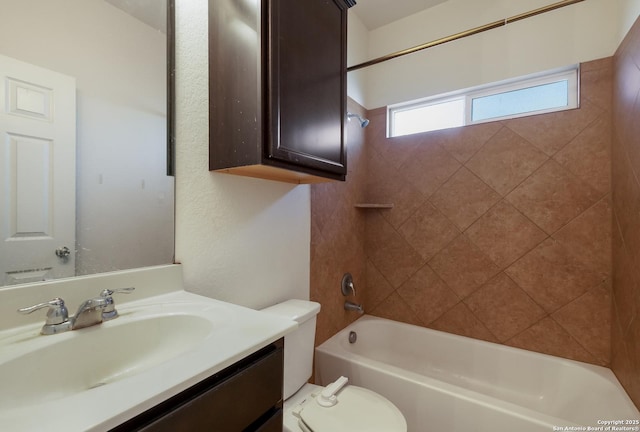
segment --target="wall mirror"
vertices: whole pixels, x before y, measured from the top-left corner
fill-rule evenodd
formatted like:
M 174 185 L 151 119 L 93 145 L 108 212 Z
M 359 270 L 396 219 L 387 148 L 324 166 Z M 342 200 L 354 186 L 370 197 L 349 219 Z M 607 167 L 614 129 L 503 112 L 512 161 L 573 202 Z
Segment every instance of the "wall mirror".
M 174 240 L 174 180 L 168 173 L 167 129 L 172 93 L 167 79 L 168 61 L 172 63 L 173 35 L 172 21 L 173 0 L 0 0 L 3 22 L 0 28 L 0 135 L 0 286 L 155 265 L 173 262 Z

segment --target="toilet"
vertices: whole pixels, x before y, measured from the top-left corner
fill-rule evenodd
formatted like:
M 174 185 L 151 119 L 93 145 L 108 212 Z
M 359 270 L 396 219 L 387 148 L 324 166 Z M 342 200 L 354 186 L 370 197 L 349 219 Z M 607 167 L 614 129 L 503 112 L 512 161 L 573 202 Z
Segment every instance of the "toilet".
M 349 384 L 348 377 L 341 377 L 326 387 L 307 383 L 312 374 L 316 318 L 321 306 L 315 302 L 299 300 L 289 300 L 267 308 L 262 311 L 298 321 L 298 329 L 285 336 L 284 365 L 284 432 L 407 432 L 407 425 L 403 415 L 395 405 L 382 396 L 370 390 Z

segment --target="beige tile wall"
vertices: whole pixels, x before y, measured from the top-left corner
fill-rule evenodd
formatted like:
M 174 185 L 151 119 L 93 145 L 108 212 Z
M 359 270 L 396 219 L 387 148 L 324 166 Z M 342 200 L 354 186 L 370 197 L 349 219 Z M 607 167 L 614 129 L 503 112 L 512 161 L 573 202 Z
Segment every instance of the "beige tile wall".
M 365 244 L 367 279 L 365 303 L 370 314 L 454 333 L 605 366 L 610 362 L 611 244 L 610 163 L 612 59 L 604 59 L 582 65 L 580 109 L 390 139 L 385 137 L 385 108 L 368 113 L 372 126 L 365 137 L 368 174 L 364 200 L 395 204 L 392 210 L 367 211 Z
M 640 24 L 636 22 L 614 57 L 613 124 L 612 169 L 613 197 L 613 285 L 612 332 L 612 356 L 611 367 L 636 404 L 640 406 L 640 268 L 640 186 L 639 178 L 640 172 L 640 103 L 638 96 L 640 89 Z
M 364 148 L 364 131 L 356 121 L 350 121 L 346 127 L 348 171 L 346 182 L 334 182 L 311 185 L 311 240 L 310 299 L 321 303 L 321 309 L 317 321 L 316 345 L 321 343 L 359 317 L 357 313 L 345 311 L 343 307 L 345 299 L 341 293 L 341 281 L 344 273 L 351 272 L 355 281 L 357 296 L 348 299 L 359 303 L 363 302 L 366 259 L 364 250 L 365 228 L 365 220 L 363 212 L 358 210 L 353 205 L 363 201 L 366 169 L 363 152 Z M 349 99 L 348 111 L 365 115 L 364 109 Z
M 386 121 L 384 108 L 366 113 L 371 122 L 364 135 L 353 125 L 348 125 L 349 171 L 347 183 L 312 185 L 312 229 L 311 298 L 323 303 L 318 322 L 317 344 L 323 341 L 358 317 L 341 309 L 344 299 L 338 290 L 343 271 L 352 271 L 359 289 L 357 301 L 363 301 L 367 313 L 458 334 L 603 365 L 610 363 L 611 244 L 610 157 L 612 61 L 605 59 L 582 65 L 581 109 L 390 139 L 385 138 Z M 393 203 L 392 210 L 357 210 L 353 206 L 356 202 Z M 350 111 L 359 109 L 351 102 Z

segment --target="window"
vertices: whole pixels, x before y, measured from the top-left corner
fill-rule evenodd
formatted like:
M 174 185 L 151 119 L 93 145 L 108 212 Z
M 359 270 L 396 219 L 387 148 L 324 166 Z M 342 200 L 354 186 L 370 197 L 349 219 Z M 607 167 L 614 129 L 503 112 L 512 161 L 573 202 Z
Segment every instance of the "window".
M 388 108 L 388 136 L 393 137 L 478 123 L 571 109 L 578 107 L 578 65 L 572 67 L 470 89 L 446 95 L 442 95 L 408 103 L 393 105 Z
M 413 106 L 407 109 L 397 109 L 394 113 L 394 129 L 401 132 L 397 135 L 403 135 L 417 133 L 427 131 L 461 126 L 465 124 L 465 102 L 464 98 L 449 100 L 437 101 L 417 107 Z

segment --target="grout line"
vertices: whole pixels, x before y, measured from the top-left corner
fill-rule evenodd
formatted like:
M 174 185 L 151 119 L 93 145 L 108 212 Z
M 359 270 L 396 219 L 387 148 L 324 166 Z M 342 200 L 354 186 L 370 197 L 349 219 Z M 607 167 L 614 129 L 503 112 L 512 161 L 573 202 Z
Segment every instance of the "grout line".
M 468 296 L 461 300 L 461 302 L 472 315 L 477 322 L 481 323 L 481 324 L 497 342 L 495 342 L 504 346 L 506 341 L 501 341 L 500 338 L 495 335 L 487 326 L 476 314 L 471 308 L 466 301 L 473 293 L 472 293 L 468 295 Z M 484 286 L 484 284 L 480 286 Z
M 506 345 L 514 339 L 535 326 L 539 324 L 544 320 L 551 317 L 547 314 L 543 316 L 538 320 L 534 322 L 526 328 L 524 329 L 520 332 L 514 335 L 502 343 Z
M 613 314 L 614 309 L 617 313 L 618 308 L 616 299 L 616 295 L 612 295 L 612 320 L 615 321 L 615 325 L 612 321 L 612 330 L 616 326 L 622 339 L 622 344 L 626 345 L 625 339 L 627 332 L 631 327 L 636 317 L 638 312 L 634 315 L 626 326 L 627 328 L 623 328 L 623 324 L 619 318 L 620 313 Z
M 437 194 L 444 186 L 447 183 L 462 169 L 466 167 L 461 163 L 456 160 L 456 161 L 460 166 L 450 175 L 440 183 L 440 184 L 427 198 L 431 203 L 431 198 Z
M 384 222 L 388 224 L 391 229 L 392 229 L 399 239 L 401 241 L 419 258 L 422 264 L 423 259 L 421 255 L 405 238 L 394 226 L 394 225 L 387 220 L 382 213 L 382 210 L 377 210 Z M 399 288 L 416 274 L 424 265 L 423 263 L 418 269 L 410 273 L 410 275 L 397 287 Z M 396 286 L 392 283 L 389 284 L 393 287 Z M 365 233 L 366 231 L 366 224 L 365 226 Z M 387 278 L 383 274 L 383 277 Z M 378 270 L 381 274 L 380 270 Z
M 579 132 L 570 140 L 566 143 L 557 151 L 550 157 L 555 160 L 559 163 L 556 158 L 557 155 L 568 146 L 577 139 L 590 128 L 595 125 L 599 121 L 600 121 L 603 115 L 608 112 L 608 111 L 600 107 L 589 98 L 585 96 L 585 100 L 595 107 L 599 109 L 601 112 L 597 114 L 593 120 L 591 121 Z
M 596 364 L 602 367 L 603 363 L 599 357 L 591 352 L 588 348 L 583 345 L 575 336 L 552 316 L 550 314 L 550 318 L 566 332 L 574 342 L 575 342 L 587 353 L 592 357 L 594 361 L 588 363 Z M 609 361 L 605 361 L 604 364 L 609 365 L 610 363 L 610 358 Z
M 554 155 L 550 155 L 542 149 L 536 145 L 534 144 L 528 139 L 516 131 L 512 128 L 505 122 L 505 126 L 504 127 L 506 128 L 511 132 L 516 135 L 523 140 L 528 144 L 543 154 L 548 158 L 550 158 Z M 557 112 L 553 113 L 543 114 L 538 114 L 541 115 L 550 115 L 557 114 Z M 534 116 L 530 116 L 528 117 L 522 117 L 522 119 L 527 119 Z M 515 119 L 511 119 L 514 120 L 514 121 L 520 119 L 518 118 Z M 565 111 L 561 111 L 559 112 L 563 112 Z M 544 165 L 544 162 L 543 164 L 540 165 Z
M 525 295 L 545 313 L 543 314 L 550 315 L 550 313 L 530 295 L 528 291 L 522 287 L 507 273 L 503 271 L 503 272 L 508 279 L 512 282 L 521 290 L 522 290 Z
M 458 232 L 458 234 L 449 241 L 435 253 L 426 261 L 426 264 L 430 264 L 436 256 L 437 256 L 450 246 L 453 242 L 457 240 L 460 236 L 464 234 L 464 232 L 460 231 L 458 227 L 447 219 Z M 429 265 L 431 269 L 435 272 L 435 270 Z M 443 215 L 443 217 L 445 217 L 446 218 L 447 217 Z
M 461 161 L 450 151 L 443 145 L 440 146 L 452 157 L 458 161 L 461 165 L 465 165 L 479 153 L 486 145 L 490 141 L 502 130 L 505 126 L 502 120 L 497 120 L 493 121 L 489 121 L 482 124 L 500 124 L 500 127 L 475 150 L 465 161 Z M 472 128 L 481 125 L 475 124 L 477 125 L 466 125 L 459 127 L 462 129 L 468 128 Z
M 465 301 L 469 296 L 462 298 L 453 290 L 449 286 L 440 276 L 439 274 L 432 269 L 429 263 L 461 235 L 465 235 L 472 245 L 474 245 L 483 255 L 487 255 L 465 234 L 467 230 L 481 219 L 485 215 L 494 208 L 502 201 L 516 209 L 516 211 L 541 230 L 545 234 L 545 238 L 523 254 L 513 262 L 493 276 L 487 281 L 479 286 L 474 292 L 481 288 L 500 274 L 502 273 L 513 282 L 536 304 L 539 304 L 533 300 L 527 291 L 518 285 L 505 271 L 508 268 L 518 262 L 541 244 L 549 239 L 554 234 L 595 206 L 601 201 L 611 194 L 611 191 L 606 193 L 595 201 L 592 205 L 566 223 L 560 228 L 550 235 L 545 230 L 540 227 L 515 206 L 507 200 L 507 196 L 513 192 L 518 187 L 532 176 L 551 160 L 553 160 L 561 166 L 555 157 L 559 152 L 572 142 L 590 126 L 602 116 L 600 112 L 597 117 L 579 132 L 567 143 L 560 149 L 550 156 L 534 145 L 525 139 L 528 144 L 542 152 L 547 158 L 541 165 L 524 179 L 507 192 L 504 196 L 498 192 L 480 178 L 471 170 L 465 165 L 474 158 L 481 149 L 485 147 L 490 140 L 505 127 L 511 130 L 506 124 L 500 121 L 501 127 L 489 138 L 464 162 L 459 161 L 445 146 L 436 143 L 436 145 L 457 161 L 460 165 L 455 171 L 440 183 L 433 193 L 426 197 L 419 207 L 400 223 L 397 228 L 382 214 L 378 214 L 395 232 L 405 243 L 409 245 L 414 252 L 421 258 L 421 254 L 416 251 L 406 240 L 399 230 L 406 222 L 418 212 L 421 207 L 428 203 L 434 207 L 438 213 L 446 219 L 451 225 L 455 227 L 458 233 L 455 237 L 439 250 L 417 270 L 408 277 L 407 280 L 411 279 L 419 270 L 427 266 L 431 269 L 438 279 L 442 281 L 446 287 L 454 293 L 460 299 L 457 303 L 431 322 L 432 323 L 440 318 L 461 303 L 470 311 L 475 319 L 498 341 L 500 340 L 486 327 L 483 321 L 478 318 L 468 306 Z M 432 197 L 439 192 L 450 179 L 458 173 L 463 167 L 481 180 L 485 185 L 496 192 L 501 198 L 486 211 L 481 215 L 474 219 L 474 221 L 465 228 L 462 229 L 441 212 L 439 208 L 432 203 Z M 395 292 L 399 296 L 402 302 L 412 313 L 418 322 L 423 322 L 413 311 L 413 310 L 398 292 L 398 290 L 406 281 L 397 288 L 389 282 L 386 276 L 382 274 L 375 264 L 370 259 L 365 253 L 366 260 L 373 266 L 383 279 L 391 288 L 391 292 L 381 301 L 374 307 L 376 308 L 385 301 L 387 301 Z M 551 312 L 547 312 L 542 306 L 538 305 L 545 314 L 545 315 L 526 329 L 530 328 L 552 314 L 559 310 L 563 307 L 575 301 L 590 291 L 588 290 L 583 293 L 563 306 L 562 306 Z M 573 176 L 582 183 L 585 183 L 569 170 L 563 167 L 569 174 Z M 594 103 L 585 97 L 595 107 L 602 111 L 599 105 Z M 500 343 L 504 345 L 515 336 L 509 339 Z M 366 176 L 367 180 L 371 177 L 368 171 Z M 598 358 L 585 349 L 585 350 L 596 359 Z M 554 320 L 562 328 L 569 334 L 567 330 Z M 625 155 L 628 159 L 628 155 L 625 147 Z M 385 140 L 384 145 L 390 145 Z M 365 223 L 365 232 L 368 224 Z M 375 149 L 373 151 L 380 155 Z M 398 168 L 393 168 L 397 172 Z M 578 342 L 579 346 L 583 345 Z M 569 335 L 575 340 L 571 334 Z M 371 151 L 369 148 L 367 151 Z
M 628 145 L 621 141 L 620 145 L 621 144 L 624 155 L 623 154 L 627 166 L 635 182 L 636 187 L 640 187 L 640 183 L 639 178 L 636 172 L 633 167 L 633 164 L 630 158 L 628 150 Z M 640 99 L 640 90 L 637 96 L 639 96 L 636 100 L 636 104 Z M 612 163 L 613 159 L 612 157 Z M 612 166 L 613 167 L 613 162 Z
M 474 219 L 469 225 L 464 228 L 460 227 L 455 221 L 451 220 L 448 216 L 441 212 L 436 203 L 432 202 L 430 196 L 429 201 L 434 207 L 440 211 L 440 213 L 462 233 L 465 233 L 468 229 L 470 227 L 481 218 L 495 206 L 502 198 L 501 194 L 496 191 L 490 186 L 488 185 L 472 171 L 468 168 L 463 165 L 456 171 L 455 176 L 460 170 L 464 169 L 499 196 L 500 196 L 500 199 L 481 214 Z M 444 187 L 445 182 L 440 187 Z M 436 193 L 431 195 L 433 197 Z M 439 187 L 438 191 L 441 189 Z M 452 178 L 453 176 L 449 177 Z
M 592 204 L 583 211 L 569 220 L 559 228 L 549 235 L 549 237 L 558 242 L 564 245 L 565 243 L 555 237 L 559 232 L 575 221 L 579 218 L 602 202 L 602 201 L 607 199 L 611 193 L 611 190 L 607 193 L 599 198 Z M 613 212 L 612 201 L 610 206 Z M 573 254 L 572 250 L 569 252 Z
M 631 257 L 632 255 L 627 244 L 627 242 L 624 237 L 622 232 L 622 228 L 619 221 L 617 213 L 613 205 L 612 206 L 612 213 L 614 218 L 615 226 L 616 227 L 612 227 L 612 231 L 617 228 L 618 233 L 623 247 L 623 252 L 628 256 L 626 257 Z M 635 283 L 638 279 L 637 271 L 631 271 L 631 275 Z M 613 281 L 613 240 L 612 238 L 612 283 Z M 612 284 L 612 291 L 613 289 L 613 282 Z M 613 231 L 612 236 L 613 238 Z
M 431 328 L 435 330 L 434 328 L 430 326 L 441 318 L 448 313 L 453 309 L 459 305 L 463 301 L 458 298 L 458 300 L 454 305 L 447 309 L 435 318 L 425 325 L 425 327 Z M 447 285 L 447 289 L 449 289 L 448 287 Z M 456 296 L 458 295 L 454 293 Z
M 365 280 L 366 278 L 366 273 L 367 275 L 366 266 L 366 262 L 368 262 L 374 267 L 377 272 L 391 288 L 391 292 L 384 297 L 373 307 L 372 306 L 372 310 L 375 309 L 381 304 L 388 299 L 391 295 L 397 291 L 397 288 L 394 288 L 393 284 L 389 282 L 386 276 L 380 271 L 376 265 L 369 257 L 365 252 Z
M 398 296 L 400 300 L 410 312 L 412 315 L 413 320 L 422 324 L 422 326 L 426 327 L 423 322 L 408 302 L 397 292 L 398 290 L 394 291 Z

